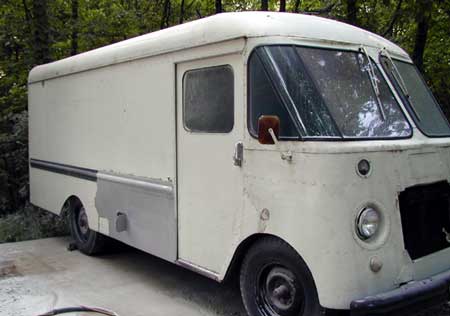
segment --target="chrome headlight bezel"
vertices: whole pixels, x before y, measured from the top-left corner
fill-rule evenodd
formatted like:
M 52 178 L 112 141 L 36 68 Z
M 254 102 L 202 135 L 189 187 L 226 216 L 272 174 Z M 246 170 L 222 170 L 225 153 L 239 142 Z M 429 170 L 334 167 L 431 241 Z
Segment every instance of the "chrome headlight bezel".
M 380 229 L 381 223 L 381 215 L 379 211 L 375 208 L 371 206 L 367 206 L 362 209 L 359 213 L 356 219 L 356 232 L 358 236 L 361 240 L 366 241 L 371 239 L 376 236 Z

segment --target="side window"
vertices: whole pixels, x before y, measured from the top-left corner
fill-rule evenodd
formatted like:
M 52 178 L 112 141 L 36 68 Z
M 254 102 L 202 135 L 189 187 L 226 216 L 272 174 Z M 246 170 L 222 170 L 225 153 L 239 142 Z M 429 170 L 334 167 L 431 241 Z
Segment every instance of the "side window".
M 183 122 L 186 129 L 192 132 L 213 133 L 228 133 L 233 129 L 234 121 L 234 77 L 232 67 L 228 65 L 219 66 L 192 70 L 185 72 L 183 79 Z
M 250 56 L 249 65 L 249 120 L 248 122 L 250 134 L 257 138 L 258 130 L 258 120 L 261 115 L 274 115 L 279 117 L 280 121 L 280 138 L 287 138 L 298 137 L 298 133 L 286 109 L 277 94 L 266 72 L 258 54 L 254 53 Z

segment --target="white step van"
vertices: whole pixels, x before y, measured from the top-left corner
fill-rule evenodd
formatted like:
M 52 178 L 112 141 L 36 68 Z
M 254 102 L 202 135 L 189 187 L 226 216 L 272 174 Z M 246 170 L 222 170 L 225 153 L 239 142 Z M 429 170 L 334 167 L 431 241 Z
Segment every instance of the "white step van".
M 220 14 L 135 38 L 34 68 L 29 75 L 30 186 L 32 204 L 55 213 L 69 212 L 72 235 L 78 248 L 87 255 L 100 251 L 108 236 L 221 282 L 238 270 L 244 304 L 250 316 L 313 316 L 328 312 L 343 312 L 355 315 L 398 315 L 430 306 L 449 299 L 450 271 L 450 126 L 407 53 L 396 45 L 372 33 L 342 23 L 313 16 L 286 13 L 248 12 Z

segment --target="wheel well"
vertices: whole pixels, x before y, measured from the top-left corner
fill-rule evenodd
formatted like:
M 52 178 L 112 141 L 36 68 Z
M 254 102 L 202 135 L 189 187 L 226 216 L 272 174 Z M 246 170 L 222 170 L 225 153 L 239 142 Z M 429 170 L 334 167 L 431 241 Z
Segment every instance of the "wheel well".
M 240 243 L 235 252 L 225 275 L 223 282 L 227 282 L 239 276 L 239 271 L 243 260 L 247 252 L 251 247 L 255 243 L 262 238 L 269 236 L 282 239 L 274 235 L 259 233 L 257 233 L 249 236 Z
M 80 199 L 77 196 L 73 195 L 66 199 L 61 209 L 60 216 L 68 216 L 70 211 L 72 210 L 75 205 L 77 205 L 82 204 Z

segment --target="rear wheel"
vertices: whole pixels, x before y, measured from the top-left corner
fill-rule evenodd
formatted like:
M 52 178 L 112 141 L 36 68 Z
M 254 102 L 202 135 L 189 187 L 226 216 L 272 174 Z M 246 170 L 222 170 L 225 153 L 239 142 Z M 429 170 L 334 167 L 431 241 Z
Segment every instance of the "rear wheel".
M 305 263 L 295 250 L 286 243 L 279 239 L 272 237 L 265 237 L 252 246 L 245 258 L 241 269 L 240 280 L 241 293 L 246 310 L 250 316 L 314 316 L 321 315 L 321 308 L 318 300 L 317 291 L 311 274 Z
M 102 251 L 105 245 L 106 237 L 97 232 L 90 229 L 87 215 L 86 211 L 84 207 L 80 202 L 76 202 L 72 208 L 69 218 L 71 235 L 78 249 L 85 254 L 89 255 L 93 255 L 98 253 Z

